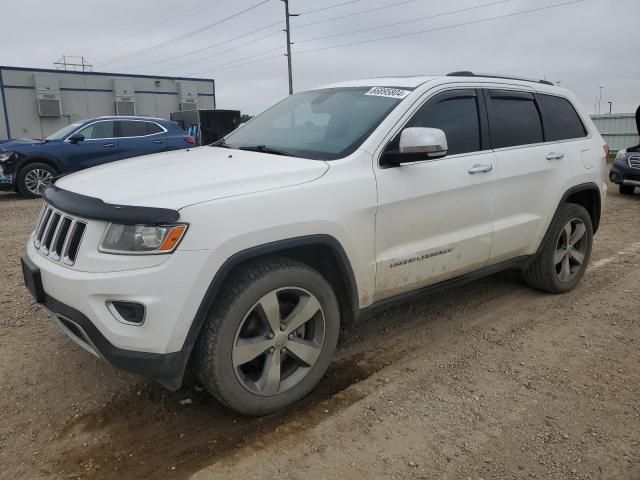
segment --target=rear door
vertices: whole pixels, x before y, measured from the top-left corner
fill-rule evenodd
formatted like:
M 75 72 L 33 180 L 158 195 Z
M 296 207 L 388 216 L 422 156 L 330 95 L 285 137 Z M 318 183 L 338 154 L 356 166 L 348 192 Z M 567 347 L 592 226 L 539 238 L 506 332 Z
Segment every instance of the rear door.
M 526 91 L 485 89 L 491 136 L 492 146 L 496 155 L 499 175 L 494 221 L 494 237 L 490 263 L 494 263 L 520 256 L 535 253 L 546 230 L 550 216 L 554 213 L 566 181 L 571 175 L 571 169 L 564 146 L 556 141 L 545 142 L 543 126 L 538 103 L 533 92 Z
M 73 133 L 84 135 L 84 140 L 76 143 L 70 143 L 67 139 L 63 144 L 62 150 L 69 166 L 73 171 L 99 165 L 119 159 L 119 142 L 115 130 L 115 122 L 111 120 L 100 120 L 92 123 Z
M 159 124 L 155 122 L 143 120 L 118 120 L 117 125 L 119 140 L 120 159 L 122 159 L 167 151 L 166 129 Z
M 445 280 L 484 267 L 489 257 L 493 234 L 492 226 L 497 176 L 494 153 L 489 149 L 486 115 L 481 97 L 476 89 L 461 89 L 442 92 L 428 100 L 403 127 L 429 127 L 442 129 L 447 136 L 449 149 L 446 157 L 385 168 L 378 165 L 375 170 L 378 192 L 378 208 L 376 218 L 376 296 L 378 300 Z M 402 128 L 386 148 L 396 150 Z

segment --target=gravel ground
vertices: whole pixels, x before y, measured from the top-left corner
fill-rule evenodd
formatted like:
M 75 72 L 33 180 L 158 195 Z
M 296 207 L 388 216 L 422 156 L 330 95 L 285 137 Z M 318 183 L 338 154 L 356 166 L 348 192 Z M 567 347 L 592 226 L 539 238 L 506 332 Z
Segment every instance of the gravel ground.
M 514 273 L 501 274 L 386 311 L 345 334 L 330 373 L 311 396 L 289 410 L 259 419 L 239 417 L 221 408 L 195 384 L 172 394 L 154 384 L 114 370 L 89 355 L 59 333 L 48 315 L 33 303 L 23 287 L 18 259 L 39 208 L 39 201 L 0 195 L 0 246 L 7 254 L 0 259 L 0 478 L 171 479 L 331 478 L 518 479 L 640 479 L 640 328 L 640 195 L 622 198 L 612 188 L 600 232 L 596 236 L 590 268 L 578 288 L 562 296 L 545 295 L 525 287 Z

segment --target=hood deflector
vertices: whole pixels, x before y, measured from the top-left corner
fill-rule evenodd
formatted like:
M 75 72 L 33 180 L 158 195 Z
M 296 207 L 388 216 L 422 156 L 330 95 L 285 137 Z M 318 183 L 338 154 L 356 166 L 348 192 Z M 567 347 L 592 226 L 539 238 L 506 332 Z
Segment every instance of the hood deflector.
M 180 216 L 178 211 L 165 208 L 109 204 L 100 199 L 68 191 L 51 184 L 43 191 L 43 197 L 45 201 L 54 207 L 64 212 L 84 218 L 101 220 L 124 224 L 169 224 L 177 222 Z

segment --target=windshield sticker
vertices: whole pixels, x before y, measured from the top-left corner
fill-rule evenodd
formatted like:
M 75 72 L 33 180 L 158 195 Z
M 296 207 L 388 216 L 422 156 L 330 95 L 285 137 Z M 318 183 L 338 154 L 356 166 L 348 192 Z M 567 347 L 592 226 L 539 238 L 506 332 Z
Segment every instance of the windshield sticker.
M 405 90 L 396 88 L 382 87 L 373 87 L 364 95 L 371 96 L 376 96 L 393 98 L 402 99 L 409 95 L 412 92 L 409 90 Z

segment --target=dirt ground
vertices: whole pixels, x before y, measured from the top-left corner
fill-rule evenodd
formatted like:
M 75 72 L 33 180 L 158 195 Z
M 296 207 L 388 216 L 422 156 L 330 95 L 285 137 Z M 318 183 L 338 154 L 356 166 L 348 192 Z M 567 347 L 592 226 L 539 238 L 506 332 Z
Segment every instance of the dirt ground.
M 428 479 L 640 479 L 640 221 L 640 195 L 622 197 L 612 188 L 601 228 L 597 233 L 590 268 L 577 289 L 562 296 L 545 295 L 527 288 L 514 273 L 503 273 L 387 311 L 346 333 L 330 372 L 311 396 L 286 411 L 259 419 L 236 416 L 215 403 L 196 384 L 173 394 L 154 384 L 115 370 L 90 356 L 62 335 L 47 314 L 32 302 L 22 284 L 19 259 L 39 208 L 39 202 L 0 194 L 0 334 L 0 478 L 5 479 L 237 479 L 270 478 L 303 479 L 341 478 Z

